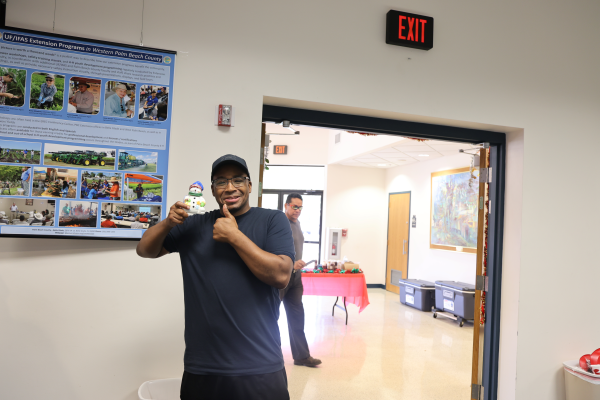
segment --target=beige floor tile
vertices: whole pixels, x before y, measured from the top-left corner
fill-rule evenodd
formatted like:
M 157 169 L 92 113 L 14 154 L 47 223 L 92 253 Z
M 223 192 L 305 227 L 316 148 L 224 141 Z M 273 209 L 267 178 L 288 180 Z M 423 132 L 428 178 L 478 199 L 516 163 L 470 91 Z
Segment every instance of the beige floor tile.
M 282 345 L 289 385 L 291 400 L 342 399 L 395 399 L 418 400 L 440 399 L 447 400 L 468 400 L 470 393 L 470 377 L 473 327 L 472 323 L 468 323 L 461 329 L 455 321 L 441 318 L 434 319 L 431 312 L 423 312 L 400 304 L 398 295 L 379 289 L 369 289 L 370 305 L 359 315 L 357 306 L 349 305 L 349 321 L 346 327 L 344 311 L 336 308 L 335 316 L 331 316 L 334 297 L 307 296 L 303 298 L 306 316 L 305 331 L 312 356 L 322 360 L 323 364 L 315 369 L 294 365 L 290 350 L 286 316 L 282 305 L 279 324 L 282 335 Z

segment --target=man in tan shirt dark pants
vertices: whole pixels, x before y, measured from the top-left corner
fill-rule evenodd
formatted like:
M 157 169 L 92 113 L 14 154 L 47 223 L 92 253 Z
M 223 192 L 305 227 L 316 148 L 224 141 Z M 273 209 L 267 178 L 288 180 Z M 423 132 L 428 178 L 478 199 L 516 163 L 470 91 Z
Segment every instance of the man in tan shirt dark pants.
M 285 289 L 280 290 L 280 297 L 283 301 L 287 316 L 290 341 L 290 345 L 295 365 L 301 365 L 311 367 L 315 367 L 321 363 L 321 360 L 311 357 L 304 331 L 304 310 L 302 300 L 303 292 L 303 288 L 300 269 L 307 265 L 302 259 L 304 237 L 298 219 L 301 213 L 303 201 L 301 194 L 293 193 L 287 196 L 285 207 L 285 213 L 290 223 L 296 253 L 292 276 L 288 285 Z

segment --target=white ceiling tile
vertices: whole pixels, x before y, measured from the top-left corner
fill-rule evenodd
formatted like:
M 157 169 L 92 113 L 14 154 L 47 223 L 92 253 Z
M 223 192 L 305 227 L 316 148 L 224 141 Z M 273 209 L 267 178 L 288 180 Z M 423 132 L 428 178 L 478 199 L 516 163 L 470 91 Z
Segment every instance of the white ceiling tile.
M 434 151 L 419 151 L 415 152 L 404 152 L 408 155 L 419 161 L 427 161 L 433 159 L 442 157 L 443 156 L 439 153 Z M 426 156 L 421 156 L 424 155 Z
M 399 160 L 395 161 L 393 161 L 394 164 L 398 166 L 408 165 L 413 163 L 417 163 L 418 161 L 411 158 L 412 159 L 404 159 L 404 161 Z
M 444 149 L 441 149 L 436 151 L 444 156 L 451 156 L 460 154 L 462 153 L 459 153 L 458 149 L 452 149 L 448 150 Z
M 388 168 L 395 167 L 396 165 L 392 163 L 388 162 L 385 162 L 381 163 L 369 163 L 367 164 L 374 167 L 383 168 Z
M 422 149 L 422 150 L 427 151 L 431 151 L 430 147 L 426 145 L 421 143 L 417 143 L 417 144 L 409 146 L 399 145 L 394 146 L 393 148 L 401 152 L 412 151 L 418 151 Z
M 382 153 L 382 152 L 371 153 L 370 155 L 371 155 L 383 158 L 395 157 L 402 156 L 402 153 L 394 149 L 394 151 L 392 152 L 386 152 Z
M 375 162 L 382 161 L 384 160 L 380 157 L 375 156 L 371 155 L 365 155 L 360 157 L 354 158 L 352 159 L 361 162 Z
M 469 144 L 461 143 L 441 142 L 437 141 L 434 143 L 428 143 L 428 146 L 436 150 L 450 150 L 457 149 L 455 150 L 469 148 L 472 146 Z
M 398 151 L 392 147 L 387 147 L 389 148 L 379 149 L 374 153 L 372 154 L 383 153 L 395 153 Z

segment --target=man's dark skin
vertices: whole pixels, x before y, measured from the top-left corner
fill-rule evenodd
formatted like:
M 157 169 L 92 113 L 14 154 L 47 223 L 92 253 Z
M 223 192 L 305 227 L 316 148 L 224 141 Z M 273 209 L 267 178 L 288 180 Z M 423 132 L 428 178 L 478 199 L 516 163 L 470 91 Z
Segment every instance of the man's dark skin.
M 213 231 L 213 240 L 229 243 L 235 250 L 254 275 L 263 282 L 278 289 L 283 289 L 288 285 L 293 267 L 292 259 L 288 256 L 271 254 L 261 249 L 239 230 L 235 217 L 239 216 L 250 210 L 249 197 L 252 187 L 251 181 L 247 180 L 241 187 L 236 189 L 230 180 L 225 188 L 218 189 L 211 185 L 212 193 L 219 205 L 223 217 L 217 219 Z M 190 207 L 179 201 L 171 207 L 167 218 L 146 231 L 137 247 L 137 254 L 144 258 L 157 258 L 169 253 L 163 246 L 164 240 L 171 229 L 177 225 L 182 224 L 189 215 L 186 211 Z M 247 176 L 243 169 L 233 164 L 227 164 L 218 168 L 214 173 L 213 180 L 222 178 L 229 179 Z

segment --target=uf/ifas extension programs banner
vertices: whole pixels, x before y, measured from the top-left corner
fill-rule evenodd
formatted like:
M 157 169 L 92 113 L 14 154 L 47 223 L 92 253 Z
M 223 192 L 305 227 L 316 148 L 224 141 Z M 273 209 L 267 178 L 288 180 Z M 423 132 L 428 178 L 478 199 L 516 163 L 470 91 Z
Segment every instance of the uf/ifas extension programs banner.
M 0 29 L 0 235 L 118 238 L 140 238 L 144 231 L 166 217 L 166 201 L 173 78 L 175 58 L 174 53 L 89 42 L 81 40 Z

